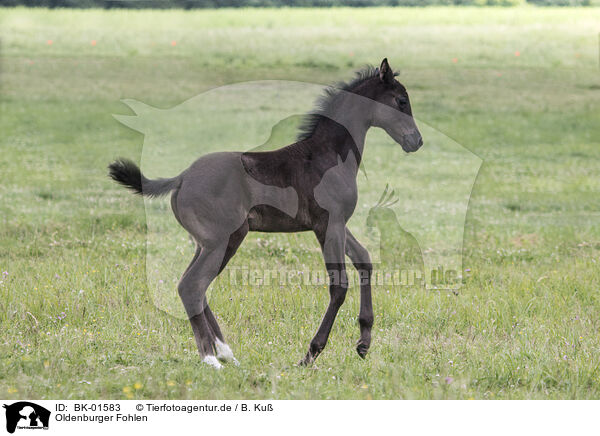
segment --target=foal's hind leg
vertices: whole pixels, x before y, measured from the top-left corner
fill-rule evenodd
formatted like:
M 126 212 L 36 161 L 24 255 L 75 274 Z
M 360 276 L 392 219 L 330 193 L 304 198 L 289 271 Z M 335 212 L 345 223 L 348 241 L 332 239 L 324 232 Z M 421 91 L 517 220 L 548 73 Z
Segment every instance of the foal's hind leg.
M 211 343 L 214 343 L 217 353 L 217 358 L 221 360 L 230 360 L 238 364 L 229 347 L 224 343 L 224 339 L 215 317 L 212 312 L 205 297 L 203 305 L 204 309 L 203 313 L 198 315 L 190 320 L 198 348 L 201 355 L 207 354 L 211 348 Z M 196 252 L 192 261 L 184 273 L 185 276 L 201 253 L 201 247 L 197 246 Z M 219 367 L 218 363 L 209 358 L 210 362 L 214 366 Z
M 223 361 L 230 361 L 239 366 L 239 363 L 235 357 L 229 345 L 225 343 L 224 339 L 216 320 L 209 306 L 206 304 L 206 317 L 209 324 L 217 336 L 216 344 L 217 358 Z M 218 273 L 220 274 L 230 260 L 234 255 L 248 233 L 249 229 L 248 221 L 246 220 L 237 230 L 230 235 L 224 257 L 223 259 Z
M 215 356 L 217 336 L 207 319 L 206 307 L 207 308 L 206 292 L 210 284 L 218 274 L 226 249 L 225 243 L 218 245 L 206 246 L 197 252 L 178 285 L 178 291 L 190 321 L 200 356 L 207 363 L 220 369 L 221 365 Z
M 360 357 L 365 358 L 371 342 L 371 331 L 373 323 L 373 312 L 371 294 L 371 288 L 372 266 L 368 251 L 360 244 L 346 227 L 346 244 L 345 248 L 346 254 L 351 260 L 359 275 L 361 297 L 360 302 L 359 322 L 361 335 L 357 345 L 356 349 Z
M 239 363 L 235 357 L 229 345 L 225 343 L 225 341 L 217 321 L 208 304 L 206 303 L 204 312 L 205 318 L 207 322 L 210 329 L 215 337 L 215 347 L 216 355 L 217 359 L 226 362 L 232 362 L 236 365 L 239 365 Z
M 222 271 L 238 249 L 248 232 L 248 224 L 246 220 L 240 228 L 230 235 L 227 244 L 213 244 L 197 250 L 195 257 L 182 278 L 179 287 L 179 292 L 192 326 L 199 352 L 206 362 L 218 368 L 222 367 L 218 360 L 237 362 L 230 347 L 226 344 L 219 325 L 208 304 L 206 297 L 206 290 L 214 278 Z

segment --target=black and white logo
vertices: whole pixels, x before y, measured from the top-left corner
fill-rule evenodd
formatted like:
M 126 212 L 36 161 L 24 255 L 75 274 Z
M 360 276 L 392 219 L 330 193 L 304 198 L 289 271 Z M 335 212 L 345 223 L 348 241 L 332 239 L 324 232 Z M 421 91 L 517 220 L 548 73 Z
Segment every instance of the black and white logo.
M 8 405 L 2 405 L 6 410 L 6 430 L 10 433 L 14 433 L 16 429 L 48 429 L 50 416 L 51 412 L 45 408 L 34 403 L 25 401 L 21 401 Z

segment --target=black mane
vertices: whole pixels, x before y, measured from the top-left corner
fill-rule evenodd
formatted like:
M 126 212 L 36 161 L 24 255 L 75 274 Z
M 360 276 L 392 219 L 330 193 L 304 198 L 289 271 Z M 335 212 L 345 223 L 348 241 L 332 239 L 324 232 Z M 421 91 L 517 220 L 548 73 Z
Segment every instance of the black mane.
M 310 113 L 306 114 L 299 127 L 299 131 L 297 137 L 297 141 L 302 141 L 312 137 L 318 124 L 324 117 L 323 113 L 327 113 L 327 111 L 335 97 L 342 91 L 351 91 L 361 83 L 374 77 L 379 74 L 379 69 L 370 65 L 368 65 L 355 73 L 355 77 L 350 82 L 340 82 L 325 88 L 323 95 L 318 98 L 313 109 Z

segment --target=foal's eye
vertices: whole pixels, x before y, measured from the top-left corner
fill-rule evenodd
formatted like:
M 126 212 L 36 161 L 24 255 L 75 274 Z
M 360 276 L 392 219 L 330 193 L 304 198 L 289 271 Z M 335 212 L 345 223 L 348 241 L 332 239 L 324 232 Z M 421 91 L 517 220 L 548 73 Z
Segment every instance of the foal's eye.
M 408 102 L 408 100 L 404 97 L 395 97 L 396 103 L 400 109 L 404 107 Z

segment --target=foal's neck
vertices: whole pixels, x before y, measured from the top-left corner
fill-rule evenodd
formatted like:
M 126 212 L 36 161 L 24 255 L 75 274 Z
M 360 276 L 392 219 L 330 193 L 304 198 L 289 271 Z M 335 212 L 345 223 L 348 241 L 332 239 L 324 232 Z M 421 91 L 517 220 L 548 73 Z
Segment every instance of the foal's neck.
M 322 118 L 316 127 L 314 133 L 311 138 L 311 152 L 318 155 L 323 156 L 329 155 L 332 159 L 337 160 L 337 155 L 345 161 L 349 152 L 353 153 L 357 162 L 360 163 L 363 151 L 366 131 L 362 134 L 358 135 L 350 133 L 348 129 L 341 124 L 329 118 Z
M 342 91 L 331 104 L 324 108 L 320 115 L 320 119 L 315 128 L 311 137 L 313 144 L 324 153 L 335 152 L 345 160 L 349 151 L 354 152 L 357 163 L 360 164 L 364 148 L 366 134 L 371 125 L 372 100 L 347 91 Z

